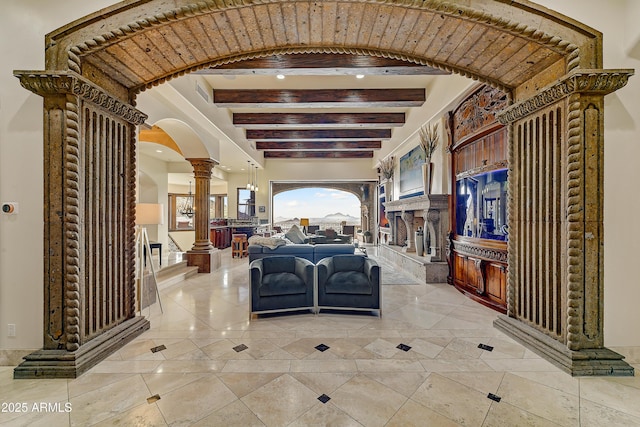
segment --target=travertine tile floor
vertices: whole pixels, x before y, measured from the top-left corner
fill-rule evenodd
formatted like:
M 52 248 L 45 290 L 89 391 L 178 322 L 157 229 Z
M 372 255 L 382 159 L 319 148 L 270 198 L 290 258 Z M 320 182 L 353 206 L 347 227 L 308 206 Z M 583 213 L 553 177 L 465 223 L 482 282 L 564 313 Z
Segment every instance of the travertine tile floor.
M 215 273 L 193 277 L 162 292 L 163 315 L 156 305 L 142 314 L 150 315 L 151 329 L 76 380 L 12 380 L 12 367 L 0 367 L 0 424 L 23 426 L 129 426 L 328 426 L 640 426 L 640 378 L 572 378 L 491 327 L 496 313 L 467 299 L 446 284 L 419 284 L 405 276 L 405 285 L 383 285 L 383 318 L 363 314 L 325 313 L 316 316 L 308 313 L 273 316 L 248 322 L 247 259 L 231 259 L 230 253 L 223 253 L 224 266 Z M 618 348 L 636 368 L 640 369 L 640 347 Z M 383 265 L 383 273 L 397 283 L 402 274 Z M 10 412 L 10 403 L 26 403 L 27 413 Z M 33 402 L 50 404 L 42 412 L 33 411 Z M 477 348 L 480 343 L 495 347 L 491 352 Z M 409 352 L 396 348 L 401 343 L 411 347 Z M 499 403 L 488 398 L 489 392 L 501 398 Z M 321 343 L 329 347 L 325 352 L 314 348 Z M 165 345 L 166 349 L 154 353 L 150 349 Z M 317 398 L 329 397 L 325 404 Z

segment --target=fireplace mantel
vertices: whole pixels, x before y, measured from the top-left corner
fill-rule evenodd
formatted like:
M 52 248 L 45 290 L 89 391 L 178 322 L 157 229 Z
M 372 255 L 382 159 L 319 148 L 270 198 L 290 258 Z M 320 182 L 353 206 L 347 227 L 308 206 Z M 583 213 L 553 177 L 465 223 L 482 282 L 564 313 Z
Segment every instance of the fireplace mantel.
M 449 194 L 430 194 L 430 195 L 418 196 L 388 202 L 384 202 L 385 210 L 387 212 L 420 211 L 431 209 L 444 210 L 448 209 Z
M 386 216 L 389 221 L 391 234 L 389 242 L 402 247 L 405 252 L 416 252 L 414 237 L 414 220 L 425 229 L 423 247 L 427 248 L 427 241 L 429 244 L 430 262 L 446 262 L 444 246 L 449 226 L 449 194 L 431 194 L 392 201 L 384 202 Z M 398 224 L 399 220 L 403 222 Z

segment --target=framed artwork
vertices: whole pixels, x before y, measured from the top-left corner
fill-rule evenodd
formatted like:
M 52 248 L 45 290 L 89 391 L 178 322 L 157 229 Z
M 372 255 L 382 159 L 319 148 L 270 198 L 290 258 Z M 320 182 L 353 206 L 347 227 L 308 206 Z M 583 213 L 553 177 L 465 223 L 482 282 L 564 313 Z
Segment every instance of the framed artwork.
M 420 146 L 416 146 L 416 147 L 401 157 L 399 162 L 400 176 L 400 198 L 415 195 L 423 194 L 422 164 L 425 162 L 424 153 Z
M 266 206 L 262 205 L 260 206 L 259 207 L 259 212 L 261 213 L 265 213 L 266 211 Z

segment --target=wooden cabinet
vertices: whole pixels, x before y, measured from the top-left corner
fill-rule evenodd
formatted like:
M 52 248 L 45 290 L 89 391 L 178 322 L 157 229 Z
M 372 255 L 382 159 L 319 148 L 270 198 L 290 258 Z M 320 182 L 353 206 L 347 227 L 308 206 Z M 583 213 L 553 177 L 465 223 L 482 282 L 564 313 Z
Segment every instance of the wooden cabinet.
M 506 242 L 486 242 L 470 239 L 461 239 L 452 241 L 452 250 L 451 254 L 452 262 L 452 276 L 453 285 L 459 290 L 474 299 L 501 312 L 506 312 L 506 271 L 507 267 L 506 260 L 507 255 Z
M 487 297 L 491 300 L 502 306 L 506 306 L 506 264 L 495 262 L 487 262 L 485 269 L 485 288 Z
M 507 150 L 507 131 L 496 119 L 495 114 L 506 106 L 507 96 L 498 90 L 487 86 L 478 86 L 449 114 L 448 127 L 450 141 L 452 181 L 454 189 L 450 211 L 451 239 L 449 258 L 451 283 L 459 290 L 473 299 L 504 313 L 506 309 L 507 244 L 508 238 L 507 197 L 508 171 Z

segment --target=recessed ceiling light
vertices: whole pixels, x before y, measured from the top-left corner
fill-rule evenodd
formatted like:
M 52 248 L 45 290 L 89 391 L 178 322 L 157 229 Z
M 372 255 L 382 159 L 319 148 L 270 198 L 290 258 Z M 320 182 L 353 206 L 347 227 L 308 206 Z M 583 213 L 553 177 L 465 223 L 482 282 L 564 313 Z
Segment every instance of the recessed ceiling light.
M 365 77 L 363 74 L 357 74 L 356 77 L 357 79 L 361 79 Z
M 285 79 L 285 76 L 283 74 L 279 74 L 276 76 L 278 80 L 279 78 L 280 80 Z
M 157 153 L 162 153 L 163 151 L 159 149 L 155 150 Z

